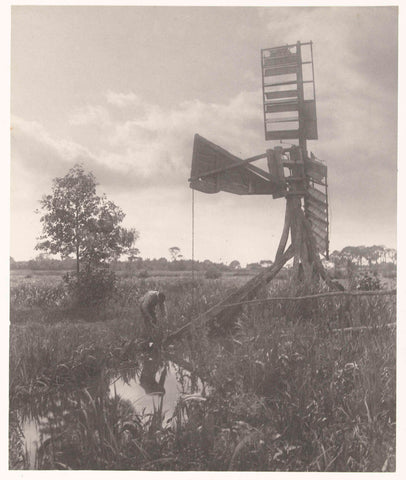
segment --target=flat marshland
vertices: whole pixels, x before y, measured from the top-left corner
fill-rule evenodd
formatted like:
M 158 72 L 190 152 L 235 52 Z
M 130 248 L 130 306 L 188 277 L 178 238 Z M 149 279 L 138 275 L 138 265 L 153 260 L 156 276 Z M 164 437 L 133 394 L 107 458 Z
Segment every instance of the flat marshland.
M 32 275 L 11 278 L 10 363 L 10 404 L 9 465 L 11 469 L 202 470 L 311 471 L 395 471 L 396 382 L 396 296 L 326 297 L 303 301 L 280 301 L 246 305 L 229 329 L 219 332 L 208 331 L 205 325 L 196 322 L 182 339 L 159 349 L 160 340 L 222 299 L 237 286 L 246 282 L 246 277 L 230 276 L 215 280 L 174 276 L 142 279 L 120 278 L 114 296 L 101 308 L 86 311 L 72 309 L 60 276 Z M 168 314 L 152 341 L 146 344 L 143 322 L 139 312 L 138 300 L 145 291 L 158 288 L 166 293 Z M 265 287 L 262 296 L 289 296 L 289 287 L 283 280 Z M 353 325 L 355 315 L 359 325 L 371 328 L 339 330 Z M 133 394 L 138 387 L 143 395 Z

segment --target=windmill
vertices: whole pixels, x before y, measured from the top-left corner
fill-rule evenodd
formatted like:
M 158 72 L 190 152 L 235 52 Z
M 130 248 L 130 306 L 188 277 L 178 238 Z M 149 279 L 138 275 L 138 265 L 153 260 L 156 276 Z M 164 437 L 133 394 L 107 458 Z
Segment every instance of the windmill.
M 221 323 L 233 317 L 244 301 L 251 298 L 262 285 L 271 281 L 289 260 L 293 258 L 293 278 L 296 284 L 310 285 L 321 277 L 331 289 L 337 289 L 337 284 L 330 279 L 322 264 L 320 257 L 329 258 L 329 232 L 327 177 L 327 166 L 307 150 L 307 140 L 318 139 L 312 42 L 280 46 L 261 50 L 263 105 L 265 140 L 288 140 L 293 142 L 287 146 L 276 146 L 261 154 L 245 159 L 241 159 L 196 133 L 194 140 L 190 184 L 190 188 L 209 194 L 214 194 L 223 191 L 240 195 L 272 195 L 273 199 L 286 198 L 285 220 L 274 263 L 204 314 L 206 319 Z M 266 158 L 267 170 L 254 164 Z M 181 333 L 187 325 L 174 334 Z M 286 247 L 290 236 L 290 246 Z

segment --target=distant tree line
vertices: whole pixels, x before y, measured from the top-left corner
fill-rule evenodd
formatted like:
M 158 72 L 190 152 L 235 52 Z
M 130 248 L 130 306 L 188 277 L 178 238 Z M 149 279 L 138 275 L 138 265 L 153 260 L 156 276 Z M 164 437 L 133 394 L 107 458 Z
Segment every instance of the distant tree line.
M 337 266 L 344 265 L 349 261 L 358 266 L 366 265 L 370 267 L 378 265 L 391 263 L 395 265 L 397 264 L 397 253 L 396 249 L 386 247 L 382 245 L 375 245 L 371 246 L 347 246 L 340 251 L 336 250 L 331 253 L 330 260 Z
M 17 261 L 12 257 L 10 257 L 10 270 L 38 270 L 61 271 L 72 271 L 76 269 L 76 260 L 72 258 L 66 258 L 62 260 L 56 259 L 51 258 L 45 254 L 40 254 L 34 258 L 27 261 Z
M 189 271 L 193 269 L 197 271 L 206 271 L 210 268 L 215 268 L 221 271 L 231 271 L 237 268 L 220 262 L 213 262 L 209 260 L 200 261 L 183 259 L 170 261 L 163 257 L 156 259 L 142 258 L 138 256 L 134 258 L 126 260 L 115 260 L 110 262 L 110 267 L 115 271 L 136 270 L 173 271 Z M 50 258 L 48 255 L 41 254 L 34 258 L 28 261 L 16 261 L 10 256 L 10 268 L 13 270 L 46 270 L 73 271 L 76 267 L 76 259 L 68 258 L 62 260 Z
M 114 271 L 138 270 L 159 271 L 189 271 L 193 269 L 197 271 L 206 271 L 214 268 L 222 272 L 244 270 L 238 260 L 234 260 L 228 264 L 220 262 L 214 262 L 207 259 L 203 261 L 186 259 L 182 255 L 178 247 L 170 247 L 169 252 L 172 260 L 163 257 L 156 259 L 142 258 L 138 249 L 133 249 L 127 260 L 112 260 L 110 265 Z M 393 269 L 397 262 L 397 254 L 396 249 L 373 245 L 375 246 L 347 246 L 340 251 L 336 250 L 331 253 L 330 260 L 336 269 L 346 269 L 348 262 L 359 267 L 364 266 L 377 268 L 378 270 Z M 10 268 L 14 270 L 50 270 L 71 271 L 76 268 L 76 260 L 72 258 L 66 258 L 62 260 L 52 258 L 43 253 L 28 261 L 15 261 L 11 256 L 10 261 Z M 255 271 L 272 265 L 272 260 L 262 260 L 258 262 L 248 263 L 245 269 Z
M 397 269 L 397 250 L 380 245 L 374 245 L 372 246 L 347 246 L 340 251 L 336 250 L 330 254 L 330 260 L 334 265 L 333 277 L 338 278 L 343 278 L 351 276 L 353 271 L 367 270 L 376 274 L 378 273 L 384 277 L 395 278 Z
M 142 258 L 139 249 L 133 246 L 140 235 L 134 228 L 128 229 L 121 225 L 125 216 L 124 212 L 104 195 L 96 195 L 96 180 L 93 174 L 85 171 L 82 165 L 76 165 L 64 176 L 53 180 L 52 193 L 42 197 L 39 211 L 43 230 L 35 249 L 42 251 L 35 259 L 27 261 L 16 261 L 10 256 L 10 268 L 14 270 L 22 269 L 37 270 L 76 271 L 76 283 L 79 287 L 80 276 L 88 276 L 95 271 L 102 281 L 108 269 L 112 271 L 191 271 L 220 272 L 241 270 L 241 263 L 236 259 L 228 264 L 206 260 L 202 261 L 185 259 L 179 247 L 173 246 L 168 249 L 171 262 L 164 257 L 156 259 Z M 391 265 L 396 271 L 397 254 L 396 250 L 380 245 L 371 246 L 349 246 L 331 253 L 330 259 L 337 271 L 350 263 L 357 266 L 374 266 Z M 246 270 L 254 271 L 271 266 L 273 262 L 269 260 L 262 261 L 247 264 Z M 55 259 L 51 255 L 60 254 L 61 259 Z M 71 282 L 73 277 L 68 276 L 66 281 Z M 120 260 L 124 255 L 127 260 Z M 91 282 L 95 283 L 92 275 Z

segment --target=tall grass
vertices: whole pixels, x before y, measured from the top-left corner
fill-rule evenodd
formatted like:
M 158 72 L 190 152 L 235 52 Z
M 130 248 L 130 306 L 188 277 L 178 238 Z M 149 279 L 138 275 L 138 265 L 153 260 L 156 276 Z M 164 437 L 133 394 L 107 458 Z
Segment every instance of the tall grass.
M 212 382 L 215 387 L 212 408 L 223 413 L 216 416 L 216 425 L 228 432 L 226 459 L 219 467 L 223 469 L 230 466 L 234 469 L 341 471 L 377 471 L 394 468 L 394 444 L 396 415 L 395 402 L 395 336 L 392 330 L 363 332 L 363 337 L 353 333 L 333 335 L 326 329 L 311 325 L 272 323 L 261 315 L 248 317 L 235 339 L 233 348 L 216 355 L 208 355 L 213 361 L 211 368 L 215 373 Z M 232 436 L 237 422 L 244 422 L 244 433 Z M 238 451 L 231 463 L 230 452 Z M 248 443 L 244 447 L 239 443 L 245 438 Z
M 169 316 L 162 326 L 163 334 L 170 332 L 224 297 L 231 285 L 222 281 L 156 280 L 121 281 L 117 297 L 109 306 L 110 319 L 89 324 L 68 319 L 54 323 L 35 321 L 11 325 L 10 372 L 12 403 L 29 399 L 37 392 L 51 392 L 69 383 L 80 387 L 64 428 L 47 437 L 39 454 L 37 468 L 182 470 L 341 471 L 394 471 L 396 410 L 395 381 L 396 334 L 392 327 L 355 331 L 334 331 L 350 325 L 355 311 L 361 325 L 372 326 L 395 322 L 394 297 L 367 297 L 358 299 L 355 307 L 346 297 L 326 298 L 302 302 L 285 302 L 245 306 L 236 320 L 234 328 L 227 336 L 215 339 L 208 336 L 205 325 L 195 324 L 183 340 L 171 347 L 189 365 L 192 372 L 205 378 L 212 387 L 204 399 L 192 397 L 179 403 L 171 420 L 164 418 L 159 408 L 151 415 L 143 417 L 117 395 L 111 397 L 106 394 L 106 387 L 92 392 L 87 387 L 91 379 L 104 374 L 107 368 L 138 357 L 129 355 L 129 340 L 143 338 L 143 325 L 138 310 L 138 298 L 146 289 L 157 288 L 166 292 Z M 271 294 L 288 295 L 285 285 L 275 285 Z M 14 433 L 16 452 L 20 445 Z

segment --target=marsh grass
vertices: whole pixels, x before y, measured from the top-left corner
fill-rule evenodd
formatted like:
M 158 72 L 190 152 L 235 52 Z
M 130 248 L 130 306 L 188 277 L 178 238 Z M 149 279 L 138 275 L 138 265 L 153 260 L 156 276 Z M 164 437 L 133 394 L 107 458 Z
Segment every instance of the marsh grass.
M 162 335 L 169 333 L 223 298 L 234 287 L 230 279 L 209 280 L 163 279 L 121 279 L 116 297 L 107 306 L 106 320 L 89 323 L 62 316 L 54 322 L 38 317 L 11 324 L 10 347 L 10 407 L 16 406 L 69 386 L 79 388 L 73 407 L 61 428 L 47 433 L 38 454 L 36 467 L 46 469 L 242 470 L 287 471 L 395 471 L 396 380 L 396 333 L 394 328 L 385 328 L 338 332 L 333 329 L 350 326 L 355 312 L 359 323 L 370 327 L 396 322 L 395 296 L 365 297 L 357 300 L 356 307 L 346 298 L 326 298 L 302 302 L 277 302 L 245 306 L 226 336 L 213 338 L 202 323 L 193 324 L 188 335 L 170 348 L 188 364 L 195 379 L 199 375 L 209 383 L 210 389 L 202 400 L 195 397 L 179 403 L 172 418 L 166 419 L 159 407 L 151 414 L 141 415 L 117 395 L 108 397 L 105 390 L 89 391 L 90 382 L 111 367 L 128 363 L 136 366 L 139 353 L 137 346 L 145 332 L 138 310 L 138 299 L 146 290 L 157 288 L 164 291 L 168 300 L 168 319 L 160 325 Z M 15 468 L 27 468 L 18 427 L 10 429 L 11 444 L 10 463 Z M 48 298 L 44 292 L 35 293 L 26 288 L 28 307 L 23 294 L 12 296 L 13 308 L 44 308 L 39 298 Z M 264 289 L 264 295 L 281 296 L 291 294 L 285 281 Z M 52 296 L 46 308 L 57 308 Z

